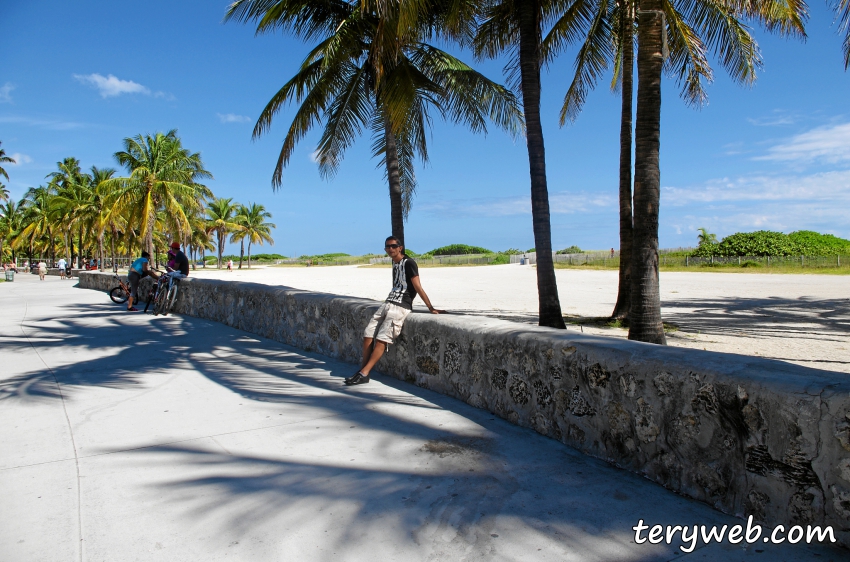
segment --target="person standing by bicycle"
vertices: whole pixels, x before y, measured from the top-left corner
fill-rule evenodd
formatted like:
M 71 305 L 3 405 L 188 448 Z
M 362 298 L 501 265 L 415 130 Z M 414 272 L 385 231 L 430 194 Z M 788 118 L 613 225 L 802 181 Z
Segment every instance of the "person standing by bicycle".
M 128 281 L 130 285 L 131 291 L 127 304 L 127 310 L 131 312 L 139 311 L 132 305 L 138 298 L 138 289 L 140 281 L 143 277 L 150 276 L 156 279 L 159 277 L 150 267 L 150 255 L 147 251 L 143 251 L 140 258 L 136 259 L 130 266 L 128 274 Z

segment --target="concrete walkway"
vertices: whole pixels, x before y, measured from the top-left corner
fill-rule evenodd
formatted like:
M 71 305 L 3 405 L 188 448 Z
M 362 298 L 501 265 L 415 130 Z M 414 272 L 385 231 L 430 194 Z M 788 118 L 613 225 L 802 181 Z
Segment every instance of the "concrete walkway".
M 848 560 L 849 552 L 816 545 L 700 544 L 692 554 L 682 553 L 675 544 L 635 544 L 632 528 L 641 519 L 651 525 L 734 525 L 742 522 L 674 494 L 654 484 L 450 398 L 378 375 L 372 384 L 348 389 L 341 382 L 355 367 L 200 319 L 125 313 L 102 293 L 73 288 L 76 282 L 20 274 L 13 283 L 0 283 L 0 556 L 4 562 L 59 561 L 368 560 L 372 561 L 465 560 L 723 560 Z

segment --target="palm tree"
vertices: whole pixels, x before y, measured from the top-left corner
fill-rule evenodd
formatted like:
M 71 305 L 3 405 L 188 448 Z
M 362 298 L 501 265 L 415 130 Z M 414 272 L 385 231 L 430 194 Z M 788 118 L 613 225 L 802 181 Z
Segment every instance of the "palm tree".
M 325 124 L 316 153 L 321 175 L 327 179 L 335 174 L 346 150 L 366 127 L 372 130 L 372 153 L 380 158 L 389 184 L 392 234 L 404 242 L 404 221 L 409 211 L 416 184 L 413 164 L 416 156 L 427 162 L 426 132 L 431 119 L 429 111 L 436 111 L 441 117 L 469 126 L 471 130 L 485 132 L 488 117 L 500 127 L 515 133 L 521 131 L 521 116 L 516 106 L 516 99 L 509 90 L 492 82 L 453 56 L 424 42 L 438 30 L 434 28 L 441 17 L 446 17 L 445 7 L 432 2 L 429 8 L 442 8 L 440 13 L 416 13 L 425 3 L 335 1 L 318 3 L 312 0 L 286 0 L 270 3 L 265 0 L 236 0 L 227 11 L 226 20 L 257 21 L 257 34 L 283 29 L 306 40 L 320 39 L 319 44 L 310 52 L 296 75 L 281 88 L 264 109 L 252 132 L 255 138 L 268 131 L 274 117 L 284 104 L 293 100 L 300 105 L 284 140 L 272 181 L 274 189 L 282 184 L 282 170 L 287 164 L 298 141 L 316 124 Z
M 212 232 L 216 234 L 218 261 L 218 268 L 221 270 L 223 250 L 227 235 L 240 230 L 241 226 L 237 220 L 237 216 L 236 211 L 239 205 L 232 203 L 232 198 L 216 198 L 207 205 L 207 228 L 208 232 Z
M 113 195 L 106 184 L 107 180 L 112 179 L 116 172 L 113 168 L 100 169 L 93 165 L 90 174 L 92 188 L 92 201 L 90 217 L 90 224 L 98 245 L 98 258 L 99 268 L 102 272 L 105 260 L 104 243 L 104 238 L 107 230 L 115 220 L 115 207 L 109 204 Z
M 632 211 L 631 166 L 632 132 L 633 59 L 636 2 L 628 0 L 621 0 L 611 3 L 606 0 L 588 0 L 573 3 L 557 20 L 543 42 L 545 57 L 550 61 L 572 39 L 583 36 L 584 40 L 575 60 L 575 76 L 565 97 L 561 113 L 561 125 L 578 117 L 589 91 L 609 65 L 614 66 L 613 89 L 622 84 L 619 185 L 620 217 L 620 272 L 618 296 L 612 318 L 625 318 L 629 314 L 631 286 Z M 681 87 L 681 95 L 689 105 L 700 107 L 707 98 L 704 83 L 712 82 L 713 76 L 707 57 L 707 47 L 700 37 L 705 35 L 721 55 L 720 61 L 736 83 L 753 84 L 756 69 L 761 63 L 756 42 L 739 19 L 742 15 L 729 6 L 710 2 L 686 3 L 679 0 L 665 0 L 663 6 L 666 22 L 665 30 L 669 54 L 665 67 Z M 778 6 L 775 15 L 777 22 L 789 16 Z
M 248 209 L 245 205 L 240 204 L 236 211 L 235 223 L 239 224 L 240 228 L 232 234 L 230 242 L 240 242 L 240 253 L 238 269 L 241 269 L 245 252 L 245 245 L 244 241 L 247 234 L 245 229 Z
M 243 239 L 248 238 L 248 268 L 251 268 L 251 246 L 253 242 L 262 245 L 265 241 L 273 245 L 274 241 L 271 235 L 271 229 L 276 228 L 275 224 L 265 221 L 272 217 L 271 213 L 267 212 L 264 206 L 260 204 L 253 203 L 244 209 L 242 227 Z
M 632 258 L 631 305 L 629 339 L 662 344 L 666 343 L 660 311 L 660 298 L 658 268 L 658 213 L 660 201 L 660 173 L 659 160 L 660 138 L 661 77 L 664 63 L 665 0 L 645 0 L 638 15 L 638 100 L 635 129 L 634 232 Z M 783 35 L 804 36 L 804 22 L 807 16 L 805 3 L 764 2 L 738 6 L 740 15 L 757 20 L 770 31 L 776 31 Z M 731 54 L 733 67 L 742 61 L 735 60 L 724 34 L 714 34 L 707 47 L 716 49 L 722 58 Z M 698 7 L 695 14 L 702 16 Z
M 115 203 L 122 213 L 126 213 L 129 228 L 138 228 L 144 249 L 153 254 L 154 228 L 158 211 L 165 211 L 167 217 L 165 226 L 183 237 L 190 231 L 188 215 L 201 207 L 205 198 L 213 196 L 210 190 L 197 181 L 213 176 L 204 168 L 200 153 L 192 153 L 183 147 L 175 129 L 164 134 L 144 135 L 124 139 L 124 150 L 115 153 L 115 159 L 130 172 L 127 177 L 114 178 L 103 181 L 104 189 L 116 191 Z
M 54 238 L 53 229 L 56 217 L 54 200 L 55 195 L 51 187 L 40 186 L 36 188 L 30 188 L 21 202 L 18 209 L 22 211 L 21 229 L 13 241 L 15 245 L 22 246 L 25 241 L 29 252 L 30 261 L 36 248 L 40 248 L 40 253 L 47 244 L 52 248 Z
M 709 233 L 707 229 L 703 227 L 700 227 L 698 237 L 698 245 L 701 246 L 705 244 L 717 244 L 718 242 L 716 234 Z
M 9 201 L 10 199 L 10 193 L 9 191 L 4 184 L 0 183 L 0 200 L 5 201 Z
M 57 163 L 57 170 L 46 177 L 51 180 L 50 185 L 53 193 L 57 195 L 54 201 L 56 222 L 61 224 L 69 264 L 73 264 L 74 247 L 73 238 L 74 227 L 79 225 L 79 236 L 78 257 L 81 267 L 83 226 L 80 222 L 79 207 L 85 205 L 88 199 L 88 189 L 90 181 L 81 170 L 79 161 L 72 157 L 68 157 Z
M 4 205 L 0 206 L 0 265 L 3 261 L 3 247 L 5 242 L 14 238 L 19 231 L 21 226 L 22 216 L 21 206 L 13 201 L 7 201 Z M 12 262 L 15 263 L 15 258 L 14 249 L 12 249 Z
M 837 18 L 839 21 L 839 27 L 843 29 L 845 33 L 842 44 L 842 48 L 844 57 L 845 71 L 850 67 L 850 0 L 837 0 L 833 3 Z
M 5 163 L 10 163 L 15 164 L 16 162 L 13 158 L 6 156 L 5 150 L 0 146 L 0 164 Z M 0 165 L 0 174 L 8 180 L 10 179 L 5 169 Z M 2 141 L 0 141 L 0 145 L 2 145 Z
M 541 51 L 541 38 L 544 9 L 550 9 L 552 3 L 545 0 L 490 0 L 485 2 L 483 20 L 476 35 L 474 43 L 476 55 L 480 57 L 495 58 L 507 50 L 512 55 L 509 64 L 514 77 L 518 78 L 522 96 L 530 174 L 532 219 L 537 261 L 537 277 L 540 325 L 565 329 L 558 293 L 552 255 L 550 213 L 545 161 L 545 151 L 540 112 L 540 95 L 541 91 L 540 70 L 542 62 Z

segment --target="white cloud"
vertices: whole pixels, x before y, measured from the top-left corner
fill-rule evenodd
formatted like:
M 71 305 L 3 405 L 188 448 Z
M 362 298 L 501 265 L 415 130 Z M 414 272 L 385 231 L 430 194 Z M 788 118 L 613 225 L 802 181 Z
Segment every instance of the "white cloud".
M 11 91 L 17 87 L 7 81 L 0 89 L 0 103 L 12 103 Z
M 83 75 L 74 74 L 73 77 L 82 83 L 92 85 L 99 90 L 101 97 L 105 98 L 118 96 L 127 93 L 139 93 L 151 96 L 151 92 L 147 87 L 129 80 L 122 80 L 110 74 L 106 77 L 96 73 L 95 74 Z M 157 95 L 162 93 L 157 91 Z
M 757 126 L 781 126 L 794 124 L 798 120 L 796 116 L 783 110 L 774 110 L 772 115 L 756 118 L 748 118 L 747 121 L 751 124 Z
M 782 143 L 769 149 L 767 154 L 755 159 L 760 160 L 784 162 L 803 164 L 817 161 L 834 164 L 844 162 L 850 162 L 850 123 L 822 127 L 797 135 Z
M 418 209 L 443 215 L 462 216 L 476 216 L 495 217 L 531 214 L 531 204 L 529 196 L 518 196 L 514 197 L 499 197 L 445 200 L 438 203 L 429 203 L 417 205 Z M 561 192 L 550 195 L 550 213 L 555 214 L 569 214 L 593 212 L 602 210 L 606 208 L 616 208 L 616 198 L 606 195 L 593 194 L 584 192 L 572 193 Z
M 216 113 L 221 123 L 243 123 L 252 121 L 250 117 L 230 113 L 226 114 Z
M 693 204 L 707 204 L 769 202 L 824 202 L 822 204 L 843 202 L 850 203 L 850 170 L 844 170 L 799 176 L 771 176 L 765 175 L 715 179 L 702 184 L 685 188 L 673 187 L 662 187 L 661 205 L 682 206 Z
M 687 225 L 687 231 L 694 232 L 697 227 L 704 226 L 721 237 L 736 232 L 745 232 L 762 229 L 787 232 L 804 229 L 836 234 L 845 237 L 850 235 L 847 225 L 846 210 L 850 205 L 850 169 L 809 175 L 771 176 L 764 175 L 717 179 L 686 188 L 664 187 L 661 194 L 662 226 L 675 231 L 678 236 L 682 233 L 682 225 Z M 688 234 L 688 242 L 695 243 L 695 233 L 692 239 Z
M 83 127 L 92 126 L 89 124 L 70 121 L 65 121 L 45 119 L 37 119 L 20 116 L 0 116 L 0 123 L 17 123 L 27 126 L 31 126 L 51 130 L 69 130 Z
M 11 158 L 16 162 L 13 164 L 9 163 L 8 166 L 19 166 L 31 163 L 33 162 L 33 159 L 29 156 L 25 154 L 19 153 L 15 153 L 7 156 Z

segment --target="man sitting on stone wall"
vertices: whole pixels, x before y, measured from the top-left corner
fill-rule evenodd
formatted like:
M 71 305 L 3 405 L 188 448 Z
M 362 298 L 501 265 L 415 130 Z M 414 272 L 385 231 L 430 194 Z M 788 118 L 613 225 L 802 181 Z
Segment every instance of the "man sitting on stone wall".
M 404 254 L 404 246 L 398 238 L 391 236 L 386 239 L 385 250 L 393 263 L 392 271 L 393 287 L 386 300 L 372 317 L 364 332 L 363 358 L 360 370 L 351 377 L 345 379 L 345 385 L 356 385 L 370 382 L 369 373 L 384 353 L 388 345 L 392 344 L 399 335 L 405 320 L 412 310 L 412 303 L 417 294 L 421 297 L 431 313 L 438 314 L 445 312 L 434 308 L 421 285 L 416 262 Z

